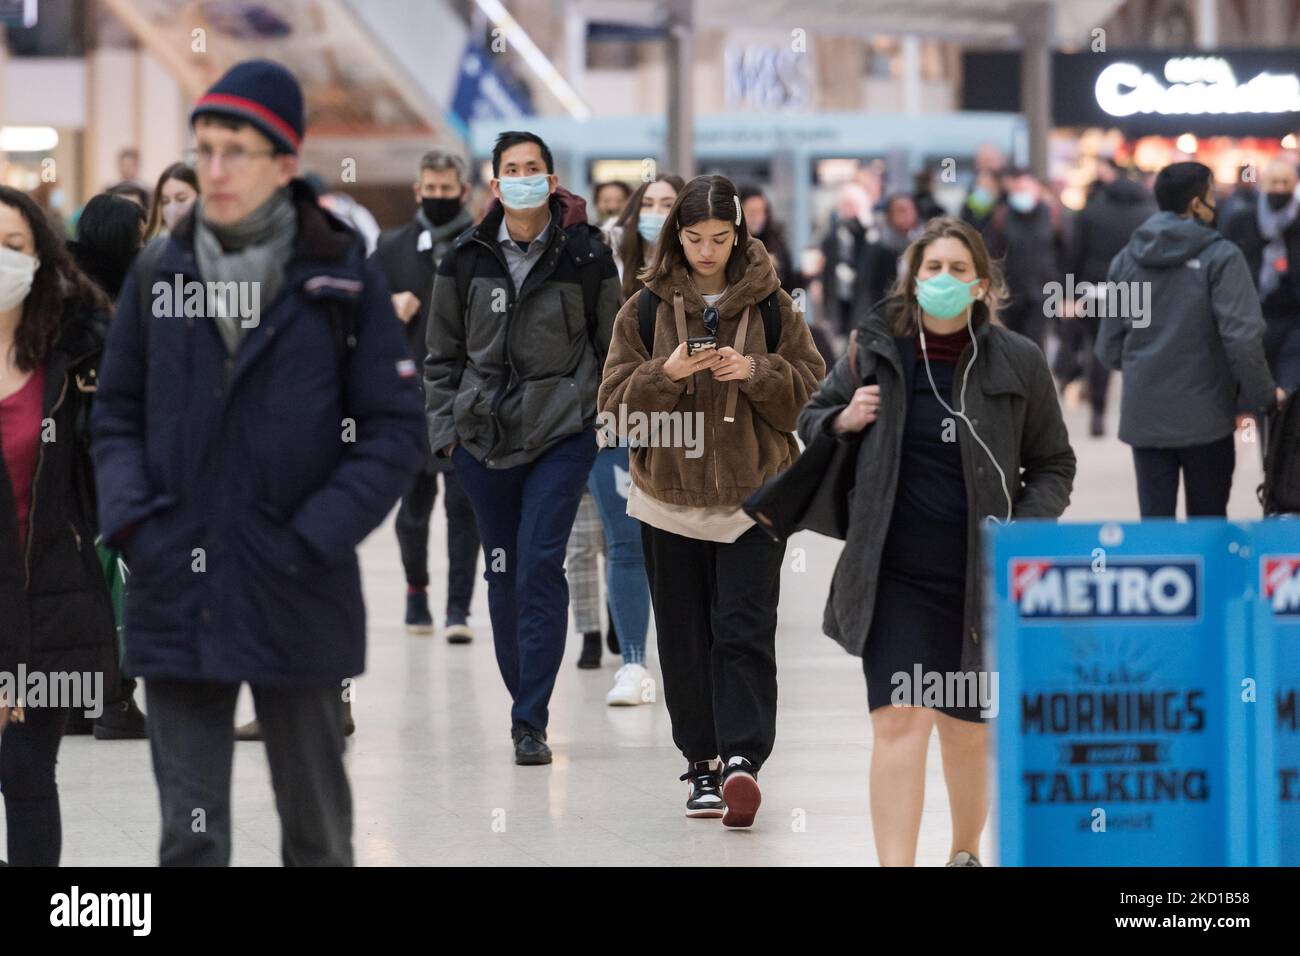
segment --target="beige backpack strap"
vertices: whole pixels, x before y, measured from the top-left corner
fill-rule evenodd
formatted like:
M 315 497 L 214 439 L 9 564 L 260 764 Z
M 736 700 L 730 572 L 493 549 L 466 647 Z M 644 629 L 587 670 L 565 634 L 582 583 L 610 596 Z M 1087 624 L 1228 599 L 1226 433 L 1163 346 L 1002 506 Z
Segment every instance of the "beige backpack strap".
M 684 307 L 684 297 L 680 291 L 674 290 L 673 297 L 673 311 L 679 342 L 686 342 L 688 335 Z M 695 390 L 694 385 L 694 376 L 687 377 L 686 394 L 693 394 Z
M 739 382 L 734 380 L 728 383 L 724 422 L 734 422 L 737 403 Z M 739 323 L 733 347 L 739 354 L 744 355 L 744 348 L 752 306 L 747 306 Z

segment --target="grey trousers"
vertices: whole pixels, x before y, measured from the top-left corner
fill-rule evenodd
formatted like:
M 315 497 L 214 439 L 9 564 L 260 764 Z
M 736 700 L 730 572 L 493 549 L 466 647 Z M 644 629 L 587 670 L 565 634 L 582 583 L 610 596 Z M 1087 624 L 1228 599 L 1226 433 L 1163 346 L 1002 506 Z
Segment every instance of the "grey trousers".
M 231 849 L 231 773 L 234 744 L 234 715 L 240 685 L 176 680 L 146 679 L 146 702 L 151 752 L 161 805 L 162 825 L 160 865 L 228 866 Z M 340 688 L 252 687 L 254 703 L 263 735 L 281 827 L 282 858 L 285 866 L 352 866 L 352 799 L 344 765 L 343 704 Z

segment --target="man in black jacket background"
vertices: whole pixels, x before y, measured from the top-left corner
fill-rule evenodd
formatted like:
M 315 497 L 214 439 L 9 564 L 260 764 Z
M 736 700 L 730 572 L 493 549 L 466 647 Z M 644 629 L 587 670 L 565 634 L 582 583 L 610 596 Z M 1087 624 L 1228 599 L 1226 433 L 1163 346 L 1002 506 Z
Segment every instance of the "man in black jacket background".
M 1223 235 L 1242 249 L 1259 293 L 1266 326 L 1264 345 L 1270 368 L 1279 386 L 1289 391 L 1300 385 L 1300 267 L 1300 198 L 1296 197 L 1297 170 L 1290 162 L 1278 159 L 1264 169 L 1258 195 L 1235 202 L 1223 226 Z
M 999 316 L 1007 327 L 1029 337 L 1043 349 L 1049 328 L 1044 307 L 1047 283 L 1062 281 L 1069 258 L 1067 229 L 1061 208 L 1044 195 L 1044 187 L 1029 170 L 1015 170 L 1010 178 L 1010 190 L 1006 203 L 997 207 L 987 225 L 984 235 L 990 255 L 997 259 L 1005 258 L 1005 274 L 1009 297 Z
M 1127 244 L 1134 232 L 1156 209 L 1154 197 L 1143 185 L 1129 178 L 1118 164 L 1108 158 L 1099 162 L 1096 180 L 1086 205 L 1075 222 L 1071 263 L 1069 267 L 1077 288 L 1082 282 L 1105 283 L 1111 261 Z M 1065 315 L 1060 327 L 1061 345 L 1057 354 L 1055 371 L 1062 388 L 1086 372 L 1091 410 L 1091 435 L 1096 438 L 1104 435 L 1106 403 L 1110 371 L 1095 353 L 1094 348 L 1101 318 L 1095 314 L 1076 317 Z
M 417 204 L 415 216 L 407 225 L 382 232 L 373 255 L 389 282 L 395 314 L 404 324 L 407 339 L 417 363 L 423 363 L 436 267 L 457 236 L 474 223 L 465 203 L 469 193 L 467 164 L 460 156 L 437 148 L 423 155 L 413 189 Z M 429 523 L 438 493 L 438 474 L 443 477 L 447 529 L 448 573 L 445 635 L 450 643 L 468 643 L 474 636 L 468 622 L 480 543 L 473 510 L 449 459 L 437 457 L 430 451 L 427 462 L 401 501 L 394 523 L 407 583 L 406 626 L 409 633 L 433 633 L 433 622 L 427 594 L 429 584 L 428 555 Z

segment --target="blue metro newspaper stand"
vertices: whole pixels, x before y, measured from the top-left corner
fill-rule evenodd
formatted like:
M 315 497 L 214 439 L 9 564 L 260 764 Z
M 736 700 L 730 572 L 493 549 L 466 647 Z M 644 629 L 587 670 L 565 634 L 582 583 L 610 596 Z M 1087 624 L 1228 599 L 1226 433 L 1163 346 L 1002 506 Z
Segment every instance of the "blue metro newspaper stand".
M 1276 862 L 1278 841 L 1271 733 L 1275 714 L 1274 656 L 1256 646 L 1267 641 L 1260 622 L 1253 524 L 1200 519 L 1129 524 L 1062 524 L 1032 521 L 988 529 L 984 550 L 990 665 L 999 677 L 999 713 L 995 721 L 998 861 L 1003 865 L 1247 865 Z M 1291 766 L 1296 766 L 1293 731 Z
M 1259 860 L 1262 865 L 1300 866 L 1300 519 L 1270 519 L 1255 526 L 1254 558 L 1257 571 L 1257 627 L 1260 653 L 1271 665 L 1271 687 L 1261 683 L 1260 708 L 1267 708 L 1268 721 L 1261 734 L 1261 749 L 1269 749 L 1275 756 L 1272 777 L 1259 784 L 1266 790 L 1262 806 L 1265 832 L 1274 836 L 1272 841 L 1260 842 L 1263 848 L 1275 843 L 1276 856 Z

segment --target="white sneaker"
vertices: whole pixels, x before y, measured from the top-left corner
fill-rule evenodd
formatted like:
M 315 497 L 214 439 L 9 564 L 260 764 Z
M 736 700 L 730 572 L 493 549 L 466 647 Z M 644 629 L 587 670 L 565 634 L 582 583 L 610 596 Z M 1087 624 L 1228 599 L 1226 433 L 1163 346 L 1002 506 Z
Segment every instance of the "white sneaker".
M 608 706 L 633 706 L 643 703 L 653 702 L 655 698 L 652 678 L 648 670 L 640 664 L 625 664 L 616 672 L 614 685 L 606 698 Z

